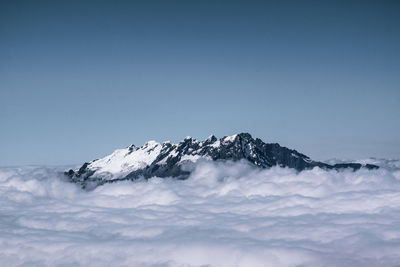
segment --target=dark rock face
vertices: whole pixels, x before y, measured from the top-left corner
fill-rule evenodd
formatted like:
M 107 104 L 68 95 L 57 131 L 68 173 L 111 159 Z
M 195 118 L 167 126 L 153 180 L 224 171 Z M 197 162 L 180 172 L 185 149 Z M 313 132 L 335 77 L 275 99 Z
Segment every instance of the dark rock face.
M 363 167 L 370 169 L 375 169 L 379 167 L 371 164 L 364 165 L 357 163 L 342 163 L 333 165 L 311 160 L 309 157 L 294 150 L 283 147 L 276 143 L 265 143 L 261 140 L 257 138 L 253 139 L 251 135 L 247 133 L 242 133 L 234 136 L 222 138 L 218 140 L 215 136 L 210 136 L 207 140 L 200 142 L 191 138 L 187 138 L 178 144 L 163 143 L 160 152 L 152 163 L 142 168 L 137 169 L 123 176 L 113 179 L 104 179 L 96 174 L 96 170 L 90 168 L 90 163 L 86 163 L 77 171 L 70 170 L 65 173 L 69 178 L 73 182 L 81 184 L 85 188 L 91 188 L 109 182 L 124 180 L 133 180 L 141 177 L 148 178 L 156 176 L 159 177 L 174 177 L 178 179 L 185 179 L 190 175 L 192 162 L 189 157 L 202 158 L 215 161 L 224 161 L 229 160 L 233 161 L 246 160 L 252 164 L 261 168 L 268 168 L 273 166 L 277 166 L 293 168 L 299 171 L 316 167 L 327 169 L 334 169 L 338 170 L 348 168 L 353 170 L 357 170 Z M 129 152 L 135 151 L 136 147 L 130 145 Z

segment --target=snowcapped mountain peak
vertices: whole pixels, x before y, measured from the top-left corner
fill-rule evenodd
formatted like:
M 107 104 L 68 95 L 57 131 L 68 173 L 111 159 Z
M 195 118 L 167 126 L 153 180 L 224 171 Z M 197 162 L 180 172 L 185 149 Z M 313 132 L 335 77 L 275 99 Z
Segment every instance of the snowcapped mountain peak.
M 146 148 L 144 149 L 148 148 L 152 148 L 160 145 L 160 143 L 158 143 L 158 142 L 154 140 L 149 140 L 151 141 L 147 141 L 141 148 Z
M 71 181 L 79 183 L 86 188 L 117 180 L 132 180 L 140 177 L 149 178 L 154 176 L 163 177 L 175 177 L 179 179 L 184 179 L 189 176 L 192 164 L 200 160 L 221 161 L 232 160 L 230 161 L 245 160 L 258 167 L 267 168 L 274 166 L 288 167 L 293 168 L 299 171 L 310 168 L 317 167 L 328 169 L 351 168 L 355 170 L 364 166 L 368 168 L 377 168 L 377 166 L 369 164 L 363 165 L 359 163 L 347 163 L 332 165 L 311 160 L 310 158 L 294 150 L 283 147 L 276 143 L 264 143 L 260 138 L 253 139 L 249 133 L 241 133 L 217 139 L 213 134 L 203 141 L 199 141 L 189 136 L 177 144 L 173 144 L 167 140 L 161 144 L 153 140 L 146 142 L 143 146 L 139 147 L 131 145 L 124 149 L 117 149 L 111 154 L 105 157 L 85 164 L 79 169 L 66 172 Z
M 161 149 L 161 145 L 155 141 L 150 141 L 145 143 L 142 147 L 137 148 L 134 144 L 124 149 L 117 149 L 111 154 L 103 158 L 95 160 L 91 162 L 87 165 L 87 169 L 91 172 L 93 172 L 100 177 L 104 179 L 113 179 L 118 178 L 131 172 L 137 169 L 142 168 L 150 164 L 158 155 Z
M 215 135 L 213 134 L 212 134 L 209 136 L 208 137 L 206 140 L 210 140 L 217 139 Z
M 213 134 L 211 135 L 204 141 L 202 142 L 205 143 L 213 143 L 218 140 L 216 136 Z
M 237 134 L 230 136 L 226 136 L 223 138 L 223 142 L 227 143 L 228 142 L 233 142 L 236 138 L 238 135 L 239 134 Z

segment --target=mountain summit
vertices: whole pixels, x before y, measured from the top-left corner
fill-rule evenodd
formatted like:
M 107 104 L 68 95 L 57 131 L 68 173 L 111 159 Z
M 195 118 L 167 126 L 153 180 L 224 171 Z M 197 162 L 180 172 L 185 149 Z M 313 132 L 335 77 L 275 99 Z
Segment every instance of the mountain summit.
M 374 169 L 379 167 L 371 164 L 363 165 L 359 163 L 344 163 L 332 165 L 312 160 L 307 156 L 289 148 L 283 147 L 276 143 L 265 143 L 258 138 L 254 139 L 249 133 L 241 133 L 219 139 L 212 135 L 202 142 L 188 136 L 176 145 L 169 142 L 159 143 L 155 141 L 150 141 L 139 147 L 131 145 L 126 148 L 117 150 L 103 158 L 94 160 L 89 163 L 85 163 L 78 169 L 65 172 L 71 181 L 79 184 L 86 189 L 90 189 L 105 183 L 123 180 L 133 180 L 142 177 L 146 178 L 155 177 L 174 177 L 178 179 L 186 179 L 192 170 L 195 162 L 199 160 L 222 161 L 232 161 L 245 160 L 252 164 L 261 168 L 266 168 L 277 166 L 293 168 L 299 171 L 316 167 L 327 169 L 337 169 L 349 168 L 357 170 L 363 167 L 370 169 Z

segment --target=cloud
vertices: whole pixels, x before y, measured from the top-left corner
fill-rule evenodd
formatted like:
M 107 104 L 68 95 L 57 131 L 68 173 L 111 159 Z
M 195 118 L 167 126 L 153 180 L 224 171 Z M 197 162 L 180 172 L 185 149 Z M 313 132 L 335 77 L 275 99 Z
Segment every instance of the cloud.
M 72 265 L 95 266 L 223 266 L 397 266 L 400 262 L 400 165 L 396 160 L 379 161 L 382 168 L 375 170 L 346 171 L 340 172 L 315 169 L 298 173 L 290 169 L 276 168 L 261 171 L 243 162 L 212 163 L 200 162 L 188 180 L 180 181 L 169 179 L 153 178 L 147 181 L 109 183 L 88 193 L 65 181 L 59 173 L 63 169 L 39 167 L 0 168 L 0 266 L 68 266 Z

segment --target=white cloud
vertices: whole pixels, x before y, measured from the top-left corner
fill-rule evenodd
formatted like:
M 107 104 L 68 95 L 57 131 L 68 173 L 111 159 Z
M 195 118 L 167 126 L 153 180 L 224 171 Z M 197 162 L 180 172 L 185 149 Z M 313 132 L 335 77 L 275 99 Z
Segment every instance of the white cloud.
M 267 170 L 256 169 L 243 162 L 237 163 L 198 163 L 196 170 L 187 181 L 155 178 L 148 181 L 124 182 L 107 184 L 89 192 L 83 191 L 73 184 L 65 182 L 58 174 L 59 169 L 38 167 L 0 168 L 0 266 L 68 266 L 72 265 L 93 266 L 310 266 L 395 266 L 400 264 L 400 161 L 379 161 L 387 167 L 372 171 L 362 170 L 355 172 L 348 171 L 340 172 L 317 169 L 297 173 L 290 169 L 274 168 Z

